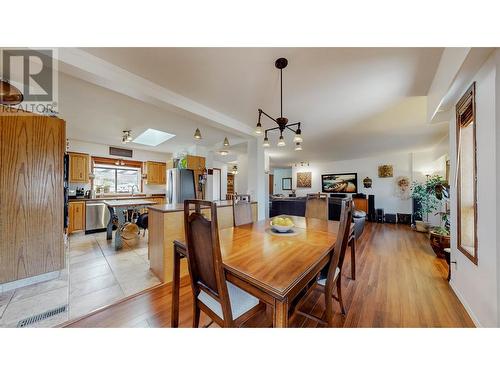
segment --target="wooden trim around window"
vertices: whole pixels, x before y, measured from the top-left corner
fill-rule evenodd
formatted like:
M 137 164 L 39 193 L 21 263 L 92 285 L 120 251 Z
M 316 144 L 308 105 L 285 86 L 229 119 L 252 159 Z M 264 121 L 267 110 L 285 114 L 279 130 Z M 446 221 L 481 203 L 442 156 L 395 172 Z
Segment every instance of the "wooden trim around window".
M 457 178 L 457 248 L 469 259 L 475 264 L 478 265 L 478 248 L 477 225 L 477 162 L 476 124 L 475 81 L 468 89 L 456 105 L 456 138 L 457 168 L 456 167 Z M 473 169 L 474 179 L 473 190 L 474 206 L 474 253 L 473 255 L 461 245 L 461 182 L 461 176 L 458 156 L 459 151 L 460 129 L 468 126 L 473 126 L 473 138 L 474 160 Z
M 91 169 L 94 174 L 94 168 L 95 164 L 100 164 L 109 165 L 113 167 L 118 168 L 122 165 L 116 165 L 115 162 L 118 161 L 123 161 L 125 167 L 140 168 L 140 172 L 142 177 L 144 170 L 144 163 L 140 161 L 131 160 L 127 160 L 119 158 L 110 158 L 106 157 L 92 156 L 91 159 Z M 145 191 L 144 190 L 144 180 L 141 176 L 141 192 Z M 91 189 L 95 188 L 94 187 L 94 181 L 92 178 L 91 183 Z

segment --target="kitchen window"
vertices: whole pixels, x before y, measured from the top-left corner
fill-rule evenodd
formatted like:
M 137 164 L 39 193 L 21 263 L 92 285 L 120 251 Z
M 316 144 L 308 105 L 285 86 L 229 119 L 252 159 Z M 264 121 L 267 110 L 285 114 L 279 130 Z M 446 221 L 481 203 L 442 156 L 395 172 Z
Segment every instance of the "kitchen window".
M 121 166 L 119 167 L 113 167 L 106 165 L 96 165 L 94 168 L 94 187 L 98 193 L 133 193 L 140 192 L 141 188 L 141 169 L 137 168 Z

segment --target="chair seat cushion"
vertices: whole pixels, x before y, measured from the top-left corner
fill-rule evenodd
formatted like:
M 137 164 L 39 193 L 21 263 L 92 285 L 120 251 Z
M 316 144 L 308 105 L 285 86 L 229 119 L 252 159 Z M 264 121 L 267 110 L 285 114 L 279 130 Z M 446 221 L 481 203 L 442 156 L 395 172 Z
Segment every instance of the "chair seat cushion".
M 317 281 L 317 283 L 323 286 L 327 285 L 326 284 L 326 278 L 322 279 L 321 279 Z M 335 271 L 334 279 L 336 279 L 340 272 L 340 269 L 337 267 Z
M 233 319 L 236 319 L 254 307 L 258 305 L 259 301 L 257 298 L 227 281 L 227 286 Z M 208 294 L 202 290 L 198 295 L 198 299 L 222 319 L 224 319 L 221 304 Z

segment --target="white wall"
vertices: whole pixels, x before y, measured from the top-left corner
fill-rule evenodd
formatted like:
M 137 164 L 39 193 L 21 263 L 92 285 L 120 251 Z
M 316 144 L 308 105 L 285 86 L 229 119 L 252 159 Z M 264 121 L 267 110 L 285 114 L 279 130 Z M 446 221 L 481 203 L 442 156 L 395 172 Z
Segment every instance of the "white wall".
M 303 166 L 293 167 L 292 183 L 293 187 L 296 191 L 297 196 L 302 196 L 308 193 L 321 192 L 321 175 L 332 173 L 350 173 L 354 172 L 358 174 L 358 192 L 362 193 L 375 195 L 375 204 L 376 208 L 384 208 L 386 213 L 411 213 L 412 209 L 411 200 L 402 200 L 395 196 L 395 181 L 398 176 L 406 176 L 411 178 L 412 174 L 412 153 L 399 153 L 385 156 L 340 161 L 317 163 L 310 163 L 310 166 Z M 305 172 L 308 171 L 312 172 L 312 188 L 296 188 L 296 172 Z M 378 166 L 383 164 L 392 164 L 394 169 L 394 178 L 378 178 Z M 373 180 L 372 189 L 364 189 L 362 180 L 368 176 Z
M 90 154 L 92 156 L 96 156 L 118 158 L 118 157 L 109 155 L 109 145 L 86 142 L 70 139 L 68 141 L 68 151 L 78 152 Z M 154 161 L 165 162 L 171 159 L 172 155 L 168 153 L 160 153 L 135 149 L 133 149 L 133 158 L 123 158 L 124 160 L 147 161 Z M 165 185 L 153 185 L 143 184 L 143 191 L 148 194 L 157 193 L 165 193 Z M 87 190 L 90 189 L 90 184 L 83 185 L 77 184 L 71 184 L 70 188 L 83 187 Z
M 457 219 L 456 188 L 455 184 L 456 152 L 455 138 L 450 136 L 450 154 L 452 177 L 451 192 L 452 196 L 451 215 L 452 230 L 451 235 L 452 260 L 456 261 L 456 267 L 453 267 L 451 285 L 477 325 L 487 327 L 499 326 L 499 278 L 498 239 L 499 225 L 497 203 L 497 179 L 500 166 L 496 159 L 496 153 L 500 148 L 500 142 L 497 143 L 498 134 L 496 130 L 500 109 L 497 101 L 500 94 L 500 81 L 497 73 L 500 66 L 500 54 L 497 50 L 484 64 L 464 90 L 474 81 L 476 81 L 476 103 L 477 178 L 477 201 L 478 219 L 477 227 L 478 245 L 478 265 L 474 264 L 457 249 Z M 456 123 L 453 115 L 449 125 L 450 134 L 456 134 Z
M 272 173 L 273 173 L 274 177 L 274 188 L 273 193 L 276 194 L 282 194 L 286 196 L 292 192 L 291 190 L 282 190 L 282 178 L 291 178 L 292 176 L 292 168 L 275 168 Z

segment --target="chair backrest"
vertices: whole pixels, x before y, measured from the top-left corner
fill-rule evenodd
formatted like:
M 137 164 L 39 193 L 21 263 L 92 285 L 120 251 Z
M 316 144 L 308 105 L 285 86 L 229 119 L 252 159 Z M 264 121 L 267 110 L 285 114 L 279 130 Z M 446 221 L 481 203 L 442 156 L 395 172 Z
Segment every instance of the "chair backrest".
M 326 285 L 327 295 L 331 297 L 334 285 L 335 274 L 337 267 L 341 269 L 343 264 L 346 250 L 348 245 L 352 218 L 353 203 L 351 199 L 341 201 L 342 205 L 339 228 L 335 245 L 334 252 L 332 256 L 328 270 Z
M 316 193 L 314 194 L 308 194 L 306 200 L 306 207 L 305 218 L 314 218 L 319 219 L 328 220 L 328 195 L 323 193 Z
M 229 322 L 232 321 L 232 316 L 223 266 L 218 233 L 217 211 L 217 207 L 214 202 L 198 200 L 184 200 L 184 213 L 185 235 L 187 247 L 188 266 L 190 274 L 193 292 L 196 298 L 202 289 L 205 292 L 215 299 L 221 304 L 224 320 Z M 210 208 L 210 221 L 201 212 L 201 208 Z M 190 212 L 194 206 L 194 212 Z
M 252 210 L 250 200 L 250 195 L 235 195 L 233 201 L 233 222 L 234 226 L 238 226 L 246 224 L 253 223 Z

